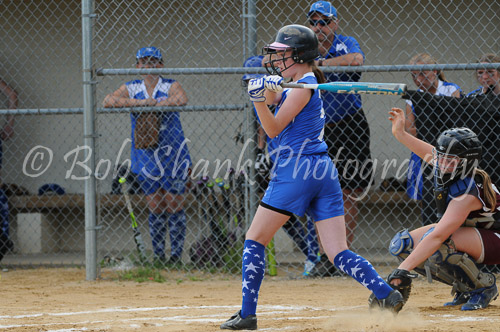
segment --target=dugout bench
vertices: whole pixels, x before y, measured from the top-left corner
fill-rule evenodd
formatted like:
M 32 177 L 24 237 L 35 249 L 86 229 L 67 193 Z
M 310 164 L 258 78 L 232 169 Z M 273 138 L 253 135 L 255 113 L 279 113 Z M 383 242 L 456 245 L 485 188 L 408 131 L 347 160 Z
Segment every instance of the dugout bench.
M 84 251 L 85 216 L 84 212 L 85 198 L 83 194 L 66 194 L 62 195 L 35 195 L 9 196 L 9 205 L 11 221 L 14 231 L 13 237 L 15 242 L 17 252 L 21 254 L 28 254 L 61 252 Z M 368 193 L 359 203 L 359 214 L 358 227 L 364 231 L 357 231 L 356 238 L 360 246 L 373 241 L 373 239 L 363 238 L 374 232 L 372 228 L 379 224 L 382 231 L 388 227 L 399 228 L 393 224 L 399 220 L 407 220 L 417 203 L 407 197 L 404 192 L 397 192 L 376 190 Z M 97 196 L 97 203 L 103 210 L 120 217 L 121 222 L 128 224 L 129 220 L 123 195 L 109 194 L 102 194 Z M 139 211 L 147 209 L 147 203 L 144 195 L 130 195 L 137 216 Z M 188 215 L 195 216 L 197 212 L 194 195 L 189 192 L 186 196 L 186 210 L 190 210 Z M 293 250 L 293 243 L 283 243 L 284 251 Z M 374 215 L 381 214 L 388 216 L 382 220 L 372 220 Z M 143 223 L 143 233 L 147 238 L 147 223 Z M 191 246 L 187 242 L 186 247 Z M 288 241 L 285 236 L 284 241 Z M 402 214 L 401 218 L 398 214 Z

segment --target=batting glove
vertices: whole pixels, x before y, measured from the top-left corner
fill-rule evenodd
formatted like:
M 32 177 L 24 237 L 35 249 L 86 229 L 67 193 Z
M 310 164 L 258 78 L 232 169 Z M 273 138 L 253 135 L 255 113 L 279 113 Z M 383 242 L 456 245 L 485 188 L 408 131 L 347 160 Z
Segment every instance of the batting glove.
M 254 167 L 256 171 L 260 174 L 265 177 L 268 174 L 269 170 L 269 165 L 267 161 L 265 153 L 262 149 L 258 149 L 258 151 L 255 162 Z
M 265 83 L 265 85 L 264 83 L 266 89 L 274 92 L 279 92 L 283 91 L 283 87 L 280 85 L 283 83 L 283 79 L 281 76 L 275 75 L 271 75 L 273 76 L 266 76 L 264 77 Z
M 249 81 L 248 88 L 248 94 L 252 102 L 263 102 L 266 100 L 264 94 L 265 87 L 264 86 L 264 78 L 261 78 L 257 79 L 252 79 Z

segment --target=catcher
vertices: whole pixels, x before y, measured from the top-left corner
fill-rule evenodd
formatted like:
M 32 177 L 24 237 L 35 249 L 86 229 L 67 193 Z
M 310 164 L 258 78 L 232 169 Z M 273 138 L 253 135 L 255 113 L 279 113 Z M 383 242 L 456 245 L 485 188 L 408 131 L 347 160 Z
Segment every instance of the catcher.
M 150 233 L 154 251 L 154 264 L 161 266 L 167 264 L 172 265 L 180 262 L 184 243 L 186 228 L 186 218 L 183 206 L 184 199 L 183 195 L 188 177 L 191 161 L 178 112 L 152 112 L 140 111 L 130 113 L 132 126 L 131 171 L 136 174 L 142 190 L 146 196 L 150 213 L 149 218 Z M 167 79 L 157 75 L 149 74 L 143 76 L 143 80 L 133 80 L 122 85 L 114 92 L 106 96 L 103 103 L 104 107 L 170 106 L 178 106 L 187 104 L 187 96 L 180 83 L 172 79 Z M 163 68 L 162 54 L 157 47 L 145 47 L 138 50 L 136 54 L 136 68 Z M 167 222 L 170 233 L 171 255 L 168 262 L 165 257 L 165 238 L 167 230 Z
M 447 306 L 461 306 L 461 310 L 475 310 L 487 307 L 498 295 L 495 276 L 491 273 L 482 272 L 478 269 L 477 264 L 491 265 L 500 264 L 500 194 L 487 173 L 477 168 L 482 154 L 482 146 L 476 134 L 467 128 L 455 128 L 444 131 L 437 139 L 435 147 L 405 132 L 405 114 L 400 108 L 394 108 L 389 112 L 392 125 L 392 132 L 396 139 L 425 161 L 435 165 L 434 178 L 438 222 L 411 231 L 403 230 L 397 233 L 391 241 L 389 248 L 392 255 L 396 256 L 402 261 L 398 268 L 389 275 L 388 282 L 408 299 L 412 278 L 416 276 L 408 271 L 413 270 L 428 277 L 452 286 L 453 301 L 443 304 Z M 375 302 L 371 296 L 369 302 Z

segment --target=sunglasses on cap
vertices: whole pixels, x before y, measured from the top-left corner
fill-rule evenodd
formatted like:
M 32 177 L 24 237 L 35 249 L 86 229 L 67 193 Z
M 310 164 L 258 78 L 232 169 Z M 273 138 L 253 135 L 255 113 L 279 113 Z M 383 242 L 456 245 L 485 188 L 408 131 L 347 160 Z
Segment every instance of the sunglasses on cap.
M 310 19 L 309 22 L 310 25 L 313 26 L 317 26 L 318 24 L 322 26 L 325 26 L 331 23 L 332 21 L 332 19 L 322 20 L 324 19 L 316 20 Z

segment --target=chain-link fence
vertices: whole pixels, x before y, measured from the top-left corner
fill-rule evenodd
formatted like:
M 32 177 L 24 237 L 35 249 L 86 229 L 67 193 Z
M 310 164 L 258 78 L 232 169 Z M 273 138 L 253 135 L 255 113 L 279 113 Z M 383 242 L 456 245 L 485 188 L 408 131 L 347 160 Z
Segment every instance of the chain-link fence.
M 95 235 L 98 266 L 112 265 L 155 264 L 175 269 L 235 272 L 239 267 L 242 241 L 266 183 L 254 166 L 258 145 L 258 124 L 241 82 L 243 73 L 263 70 L 242 68 L 246 58 L 260 53 L 262 47 L 273 40 L 279 27 L 296 22 L 316 29 L 327 28 L 317 17 L 308 17 L 311 1 L 111 1 L 1 1 L 0 20 L 3 46 L 0 52 L 1 113 L 4 118 L 2 168 L 3 196 L 2 215 L 5 234 L 9 218 L 9 237 L 14 243 L 1 262 L 4 266 L 84 265 L 89 233 Z M 341 66 L 323 59 L 328 80 L 351 80 L 406 83 L 410 89 L 417 90 L 417 80 L 435 82 L 439 69 L 445 68 L 446 80 L 459 86 L 464 95 L 478 88 L 481 82 L 473 66 L 484 53 L 499 53 L 500 4 L 496 1 L 361 1 L 335 2 L 337 34 L 354 37 L 363 55 L 363 67 Z M 352 191 L 346 200 L 348 226 L 352 229 L 351 246 L 379 266 L 394 263 L 387 251 L 388 242 L 399 229 L 422 226 L 422 201 L 410 199 L 405 191 L 410 152 L 393 140 L 386 112 L 392 107 L 400 107 L 413 114 L 416 132 L 427 139 L 446 126 L 463 123 L 498 135 L 497 121 L 476 121 L 478 114 L 460 118 L 471 109 L 480 110 L 493 107 L 443 99 L 437 119 L 427 107 L 437 101 L 413 97 L 411 106 L 400 97 L 363 95 L 360 100 L 346 99 L 367 118 L 348 123 L 329 120 L 330 145 L 337 149 L 340 141 L 351 150 L 357 149 L 373 163 L 365 184 L 345 186 Z M 160 193 L 137 176 L 137 167 L 145 158 L 136 136 L 140 110 L 164 112 L 146 120 L 157 126 L 161 140 L 176 137 L 163 147 L 165 158 L 153 163 L 152 172 L 188 159 L 191 171 L 186 181 L 172 181 L 164 184 L 170 194 Z M 273 244 L 278 267 L 292 275 L 301 275 L 307 257 L 316 256 L 318 249 L 309 245 L 314 242 L 314 226 L 303 216 L 279 231 Z M 145 244 L 145 259 L 141 260 L 133 236 L 131 216 L 118 178 L 124 174 L 134 216 Z M 93 217 L 85 214 L 92 174 L 96 176 L 95 227 L 87 223 Z M 136 56 L 139 49 L 152 46 L 160 49 L 162 62 L 140 63 Z M 441 66 L 429 61 L 411 59 L 419 53 L 429 53 Z M 155 89 L 146 84 L 159 73 L 165 80 Z M 91 128 L 82 113 L 95 109 Z M 147 59 L 158 59 L 157 51 L 144 49 Z M 170 93 L 178 95 L 178 101 L 161 103 Z M 92 105 L 86 105 L 83 85 L 91 95 Z M 334 52 L 344 53 L 350 45 L 339 44 Z M 127 102 L 133 94 L 143 107 Z M 333 273 L 328 266 L 314 273 Z M 433 94 L 453 95 L 453 90 L 445 90 Z M 90 141 L 95 143 L 94 149 L 83 148 Z M 450 123 L 444 119 L 463 119 Z

